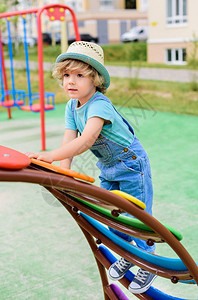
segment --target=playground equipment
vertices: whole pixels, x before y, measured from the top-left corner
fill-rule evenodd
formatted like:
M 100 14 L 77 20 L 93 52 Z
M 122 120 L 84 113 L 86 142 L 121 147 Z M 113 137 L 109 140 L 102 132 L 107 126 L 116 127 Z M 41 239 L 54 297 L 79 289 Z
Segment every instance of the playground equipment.
M 13 60 L 11 59 L 10 62 L 11 77 L 12 83 L 12 90 L 9 90 L 8 87 L 7 79 L 5 70 L 4 59 L 3 46 L 1 42 L 0 43 L 0 81 L 1 87 L 0 94 L 1 98 L 0 105 L 8 109 L 8 117 L 11 118 L 11 113 L 10 108 L 16 106 L 23 105 L 24 103 L 23 99 L 25 95 L 25 91 L 21 90 L 16 90 L 15 87 L 14 77 L 13 66 Z M 11 41 L 9 38 L 9 53 L 11 58 L 12 58 L 13 57 L 12 52 L 12 45 L 10 45 Z M 9 23 L 7 23 L 9 32 L 10 32 Z M 1 30 L 0 32 L 0 42 L 1 40 Z M 9 98 L 12 97 L 12 99 Z
M 51 5 L 46 5 L 41 8 L 35 8 L 27 10 L 10 12 L 8 13 L 0 13 L 0 19 L 5 18 L 7 19 L 8 41 L 8 45 L 10 61 L 10 65 L 12 88 L 10 91 L 8 87 L 6 72 L 5 67 L 3 49 L 3 45 L 1 41 L 1 31 L 0 34 L 0 69 L 1 77 L 0 75 L 1 90 L 0 94 L 1 98 L 0 102 L 2 106 L 8 109 L 8 117 L 11 118 L 11 108 L 16 106 L 22 110 L 36 112 L 40 112 L 41 132 L 41 148 L 43 151 L 46 150 L 45 136 L 45 111 L 48 110 L 54 109 L 54 93 L 44 92 L 43 63 L 43 43 L 42 38 L 41 17 L 43 13 L 47 15 L 50 21 L 58 20 L 62 21 L 65 19 L 66 9 L 70 12 L 74 26 L 76 40 L 80 40 L 76 18 L 74 13 L 72 9 L 66 5 L 60 4 L 49 4 Z M 26 65 L 27 81 L 28 92 L 15 89 L 14 71 L 12 47 L 11 33 L 10 26 L 10 18 L 14 16 L 22 16 L 23 20 L 24 48 Z M 28 49 L 27 45 L 26 22 L 25 18 L 27 14 L 37 14 L 38 50 L 38 62 L 39 84 L 39 93 L 32 93 L 29 66 Z
M 31 89 L 30 70 L 29 66 L 28 47 L 27 43 L 26 24 L 26 16 L 22 15 L 23 25 L 24 39 L 23 37 L 24 45 L 24 49 L 26 66 L 27 80 L 28 94 L 26 91 L 16 90 L 15 86 L 14 66 L 13 61 L 12 41 L 11 34 L 10 23 L 11 17 L 7 18 L 8 45 L 9 54 L 10 62 L 10 68 L 11 76 L 12 90 L 4 89 L 4 84 L 3 73 L 7 83 L 6 71 L 5 73 L 5 67 L 3 68 L 4 63 L 0 68 L 2 73 L 1 78 L 1 88 L 2 92 L 1 93 L 2 97 L 1 98 L 1 102 L 2 106 L 6 108 L 10 108 L 16 106 L 23 110 L 35 112 L 40 112 L 41 108 L 40 103 L 32 104 L 38 99 L 39 101 L 39 93 L 32 93 Z M 50 110 L 54 109 L 54 99 L 55 93 L 49 93 L 45 92 L 44 95 L 45 102 L 44 106 L 44 110 Z M 9 96 L 12 95 L 12 100 L 5 100 L 5 96 Z M 3 57 L 2 45 L 1 48 L 1 62 Z M 28 105 L 26 105 L 26 99 L 28 99 Z
M 39 93 L 32 93 L 30 75 L 29 61 L 28 52 L 27 38 L 26 29 L 26 19 L 24 15 L 23 16 L 23 22 L 24 42 L 24 47 L 26 66 L 27 80 L 28 90 L 28 94 L 25 95 L 25 99 L 28 99 L 28 104 L 23 103 L 25 104 L 21 106 L 20 105 L 21 110 L 28 111 L 36 112 L 40 112 L 41 111 L 41 107 L 40 103 L 35 103 L 36 100 L 39 99 Z M 54 98 L 55 94 L 53 93 L 45 92 L 44 95 L 45 102 L 44 105 L 44 110 L 53 110 L 55 105 L 54 100 Z
M 109 284 L 106 271 L 109 267 L 116 259 L 110 250 L 111 250 L 138 266 L 169 280 L 173 283 L 198 284 L 198 265 L 193 259 L 181 243 L 182 235 L 176 230 L 167 225 L 161 223 L 144 210 L 144 206 L 139 200 L 117 191 L 108 191 L 85 182 L 85 178 L 77 177 L 82 180 L 77 180 L 73 178 L 74 174 L 63 175 L 58 173 L 48 164 L 44 165 L 36 160 L 31 160 L 24 155 L 6 147 L 0 147 L 0 181 L 19 182 L 24 182 L 38 184 L 47 189 L 67 210 L 78 224 L 89 244 L 97 263 L 102 282 L 105 300 L 109 299 L 114 300 L 128 299 L 116 284 Z M 175 252 L 179 258 L 168 258 L 148 253 L 123 240 L 108 230 L 106 225 L 133 236 L 147 241 L 148 245 L 155 243 L 167 243 Z M 187 300 L 166 294 L 151 286 L 146 293 L 133 295 L 140 299 L 171 300 Z M 124 277 L 119 281 L 126 289 L 134 276 L 132 272 L 128 271 Z M 129 213 L 136 218 L 134 220 L 119 213 L 124 211 Z M 17 154 L 20 158 L 21 164 L 16 166 L 16 162 Z

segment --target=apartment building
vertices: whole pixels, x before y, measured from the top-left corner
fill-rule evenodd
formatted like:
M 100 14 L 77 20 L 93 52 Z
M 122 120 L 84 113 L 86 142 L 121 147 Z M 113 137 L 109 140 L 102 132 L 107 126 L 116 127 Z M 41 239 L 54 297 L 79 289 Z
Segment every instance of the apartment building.
M 43 7 L 44 5 L 58 3 L 67 5 L 74 10 L 78 23 L 79 31 L 81 34 L 86 33 L 90 34 L 94 37 L 97 37 L 100 44 L 120 43 L 120 38 L 123 33 L 135 26 L 147 25 L 148 22 L 147 17 L 148 0 L 58 0 L 28 0 L 24 1 L 20 0 L 17 6 L 18 11 L 34 7 Z M 42 32 L 52 33 L 55 37 L 56 33 L 60 33 L 62 26 L 60 21 L 50 21 L 47 15 L 43 14 L 42 17 Z M 26 27 L 28 37 L 37 37 L 36 15 L 28 15 L 26 19 L 27 22 Z M 66 16 L 66 20 L 64 24 L 66 31 L 67 38 L 74 36 L 74 29 L 72 19 L 68 10 Z M 12 29 L 12 36 L 21 36 L 23 33 L 23 25 L 22 18 L 19 17 L 15 32 Z M 13 29 L 13 22 L 10 27 Z M 4 34 L 6 37 L 6 31 Z
M 142 25 L 147 25 L 147 6 L 148 0 L 77 0 L 60 0 L 59 3 L 63 3 L 67 5 L 73 9 L 76 15 L 78 23 L 80 33 L 89 33 L 94 37 L 98 37 L 99 43 L 102 44 L 115 43 L 119 43 L 121 34 L 127 31 L 131 28 L 135 26 Z M 44 31 L 50 32 L 54 31 L 56 32 L 60 31 L 60 22 L 48 22 L 43 22 L 44 26 Z M 66 19 L 67 35 L 69 38 L 74 34 L 74 30 L 70 15 L 68 14 Z M 39 6 L 43 6 L 43 5 L 55 2 L 51 0 L 39 0 L 38 2 Z
M 148 62 L 155 63 L 162 63 L 178 65 L 185 65 L 188 59 L 192 58 L 194 52 L 195 54 L 196 46 L 196 42 L 198 35 L 198 21 L 197 17 L 198 1 L 190 0 L 148 0 L 148 20 L 149 28 L 148 51 Z

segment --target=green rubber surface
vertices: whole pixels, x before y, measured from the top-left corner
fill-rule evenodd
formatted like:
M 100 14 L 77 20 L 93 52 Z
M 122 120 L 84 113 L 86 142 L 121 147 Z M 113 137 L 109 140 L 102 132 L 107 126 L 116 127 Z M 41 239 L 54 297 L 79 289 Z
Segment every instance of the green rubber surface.
M 0 241 L 1 245 L 0 292 L 1 300 L 13 299 L 18 300 L 33 299 L 46 300 L 85 300 L 90 299 L 99 300 L 103 298 L 101 283 L 95 260 L 83 235 L 78 226 L 63 207 L 48 193 L 43 194 L 40 186 L 32 184 L 0 182 Z M 152 107 L 147 110 L 121 107 L 119 111 L 133 126 L 137 135 L 147 152 L 150 160 L 154 191 L 153 216 L 157 219 L 178 229 L 183 235 L 182 244 L 196 261 L 198 261 L 198 241 L 197 237 L 198 227 L 198 191 L 197 187 L 198 169 L 197 151 L 198 147 L 198 117 L 194 116 L 152 111 Z M 12 148 L 21 152 L 40 151 L 41 147 L 40 138 L 40 125 L 39 114 L 24 112 L 13 109 L 12 120 L 7 120 L 7 113 L 4 109 L 0 114 L 0 128 L 1 145 Z M 46 112 L 46 141 L 47 149 L 50 150 L 60 146 L 64 132 L 64 123 L 65 105 L 56 105 L 56 110 Z M 158 277 L 153 286 L 169 295 L 193 300 L 197 299 L 198 289 L 196 285 L 178 284 L 173 284 L 167 279 Z M 97 179 L 95 184 L 99 186 L 99 171 L 96 166 L 97 159 L 88 151 L 73 160 L 72 169 L 87 174 Z M 156 245 L 156 255 L 178 258 L 168 245 L 160 243 Z M 138 299 L 118 283 L 120 287 L 130 300 Z M 138 268 L 134 267 L 133 272 L 137 273 Z M 129 99 L 121 99 L 126 103 Z

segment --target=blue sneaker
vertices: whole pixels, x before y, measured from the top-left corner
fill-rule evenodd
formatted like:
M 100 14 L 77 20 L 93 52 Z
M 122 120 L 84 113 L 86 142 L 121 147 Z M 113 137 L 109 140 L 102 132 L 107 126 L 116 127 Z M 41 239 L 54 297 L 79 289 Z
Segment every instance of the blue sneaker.
M 135 265 L 133 264 L 127 260 L 123 258 L 120 258 L 122 259 L 116 261 L 116 262 L 111 265 L 108 271 L 108 275 L 111 280 L 119 280 L 124 277 L 124 276 L 129 269 Z
M 136 294 L 140 294 L 146 292 L 149 288 L 157 276 L 157 275 L 154 274 L 147 271 L 143 269 L 139 269 L 137 274 L 134 278 L 132 282 L 130 284 L 128 288 L 131 293 Z

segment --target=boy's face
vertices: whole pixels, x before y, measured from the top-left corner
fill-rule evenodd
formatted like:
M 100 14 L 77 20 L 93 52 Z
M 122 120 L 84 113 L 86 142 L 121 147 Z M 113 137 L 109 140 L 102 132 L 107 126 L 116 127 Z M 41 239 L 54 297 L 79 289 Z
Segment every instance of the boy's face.
M 63 75 L 63 88 L 70 98 L 77 99 L 80 101 L 81 105 L 85 103 L 94 95 L 96 91 L 96 87 L 94 86 L 93 82 L 90 77 L 85 76 L 85 75 L 82 70 L 78 69 L 73 71 L 69 70 L 65 71 Z

